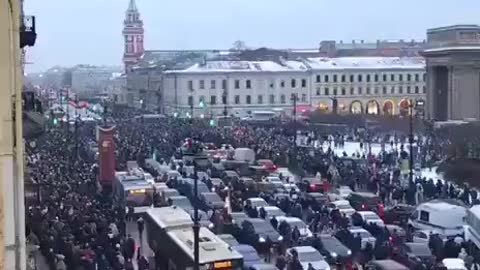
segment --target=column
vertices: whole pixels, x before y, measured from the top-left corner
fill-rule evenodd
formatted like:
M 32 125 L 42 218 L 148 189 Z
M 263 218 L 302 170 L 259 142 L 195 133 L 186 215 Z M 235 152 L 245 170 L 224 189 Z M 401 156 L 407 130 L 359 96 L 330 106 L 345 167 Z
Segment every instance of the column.
M 427 89 L 426 94 L 426 104 L 425 108 L 426 112 L 426 118 L 429 119 L 433 118 L 434 116 L 435 90 L 434 91 L 435 83 L 435 77 L 436 75 L 433 66 L 427 66 L 427 80 L 426 85 Z
M 447 95 L 448 93 L 447 100 L 447 119 L 449 120 L 454 118 L 454 113 L 453 113 L 456 102 L 456 96 L 454 93 L 455 86 L 454 85 L 454 68 L 453 66 L 449 66 L 447 67 L 448 71 L 448 82 Z

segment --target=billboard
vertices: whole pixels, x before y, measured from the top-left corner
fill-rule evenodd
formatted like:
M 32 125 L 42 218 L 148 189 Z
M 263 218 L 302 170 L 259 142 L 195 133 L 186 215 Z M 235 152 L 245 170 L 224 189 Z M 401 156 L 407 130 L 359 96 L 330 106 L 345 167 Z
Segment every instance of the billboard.
M 102 186 L 111 185 L 114 179 L 115 175 L 115 141 L 114 143 L 115 125 L 110 127 L 98 127 L 98 138 L 99 160 L 99 181 Z

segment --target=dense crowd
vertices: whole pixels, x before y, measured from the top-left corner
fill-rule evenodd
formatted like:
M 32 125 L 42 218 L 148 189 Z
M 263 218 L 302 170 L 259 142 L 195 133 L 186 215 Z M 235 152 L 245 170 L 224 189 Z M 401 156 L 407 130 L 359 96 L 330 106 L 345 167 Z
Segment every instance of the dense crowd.
M 373 136 L 367 140 L 353 130 L 347 134 L 322 134 L 316 131 L 306 131 L 301 134 L 302 146 L 292 147 L 294 140 L 293 132 L 278 124 L 267 128 L 238 123 L 229 129 L 209 126 L 207 122 L 166 118 L 154 124 L 132 119 L 138 112 L 123 109 L 110 112 L 109 117 L 115 124 L 117 129 L 116 144 L 117 170 L 124 170 L 128 160 L 136 160 L 141 167 L 147 158 L 154 156 L 160 162 L 168 162 L 184 138 L 190 137 L 205 142 L 212 142 L 217 145 L 228 144 L 234 147 L 247 147 L 254 150 L 258 158 L 270 159 L 277 165 L 290 167 L 301 175 L 325 176 L 333 186 L 346 185 L 353 190 L 367 190 L 379 195 L 385 205 L 394 205 L 400 202 L 415 205 L 434 198 L 457 199 L 468 205 L 478 203 L 478 193 L 467 186 L 458 187 L 436 179 L 429 179 L 415 176 L 414 183 L 407 180 L 399 165 L 399 160 L 408 158 L 407 136 L 387 134 Z M 94 126 L 84 123 L 80 136 L 75 136 L 71 130 L 61 127 L 52 128 L 40 137 L 27 143 L 27 176 L 39 184 L 40 201 L 29 205 L 27 216 L 27 231 L 29 244 L 39 246 L 51 269 L 61 270 L 66 269 L 133 269 L 133 258 L 136 254 L 140 269 L 147 269 L 148 262 L 137 249 L 135 241 L 126 231 L 126 209 L 114 204 L 109 197 L 101 194 L 96 180 L 98 172 L 95 157 L 88 153 L 89 146 L 94 139 Z M 341 230 L 345 225 L 345 220 L 323 209 L 316 211 L 302 205 L 302 201 L 288 199 L 276 201 L 271 194 L 262 193 L 258 196 L 276 205 L 288 214 L 304 219 L 315 234 L 333 230 Z M 432 240 L 436 258 L 463 256 L 469 265 L 473 265 L 479 259 L 467 244 L 445 243 Z M 432 167 L 444 157 L 438 149 L 438 141 L 419 134 L 415 141 L 420 147 L 416 158 L 423 167 Z M 389 240 L 384 231 L 378 228 L 378 245 L 361 248 L 357 238 L 353 239 L 354 252 L 361 264 L 375 258 L 387 258 L 388 254 L 382 245 Z M 361 146 L 353 156 L 368 160 L 363 166 L 354 167 L 342 165 L 334 149 L 341 149 L 349 140 L 360 141 Z M 276 258 L 276 264 L 279 269 L 301 270 L 294 256 L 289 261 L 281 251 Z M 284 227 L 280 229 L 282 235 L 292 243 L 300 243 L 298 228 Z M 255 211 L 243 205 L 245 193 L 233 193 L 232 206 L 235 210 Z M 375 156 L 369 148 L 369 143 L 379 142 L 389 149 Z M 309 242 L 313 246 L 317 245 L 316 236 Z M 261 216 L 263 213 L 250 213 L 251 216 Z M 246 187 L 235 187 L 240 190 Z

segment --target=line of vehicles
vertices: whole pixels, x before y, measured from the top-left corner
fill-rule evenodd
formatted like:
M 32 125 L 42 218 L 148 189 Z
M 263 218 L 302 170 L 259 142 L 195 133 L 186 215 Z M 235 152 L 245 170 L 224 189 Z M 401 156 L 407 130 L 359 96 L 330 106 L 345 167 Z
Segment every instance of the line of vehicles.
M 298 178 L 284 168 L 278 168 L 267 160 L 260 164 L 248 149 L 233 149 L 227 146 L 217 150 L 212 146 L 199 155 L 194 154 L 173 160 L 168 166 L 151 159 L 146 160 L 145 167 L 141 169 L 134 161 L 128 164 L 128 171 L 116 173 L 114 195 L 118 202 L 134 208 L 145 215 L 149 244 L 152 249 L 162 255 L 158 262 L 177 269 L 191 269 L 193 258 L 192 243 L 193 205 L 197 205 L 200 210 L 201 240 L 204 246 L 200 254 L 203 269 L 275 269 L 273 265 L 264 263 L 260 255 L 270 247 L 284 243 L 286 234 L 280 224 L 287 224 L 291 228 L 298 227 L 303 246 L 289 248 L 287 255 L 294 248 L 302 264 L 311 264 L 317 269 L 328 269 L 331 264 L 352 262 L 352 237 L 361 236 L 361 247 L 365 248 L 369 242 L 373 247 L 377 240 L 372 232 L 372 223 L 387 231 L 392 246 L 397 245 L 392 261 L 374 261 L 369 264 L 370 269 L 390 269 L 399 262 L 410 270 L 418 263 L 426 264 L 431 255 L 428 245 L 430 237 L 439 237 L 445 241 L 450 238 L 461 236 L 479 246 L 480 242 L 480 205 L 469 208 L 444 201 L 429 201 L 416 207 L 401 204 L 386 208 L 377 195 L 366 192 L 354 192 L 345 186 L 331 188 L 324 180 L 313 177 Z M 325 210 L 349 217 L 351 226 L 332 235 L 313 235 L 303 219 L 287 215 L 280 202 L 285 199 L 291 201 L 299 201 L 304 209 L 310 206 L 314 211 Z M 257 214 L 252 216 L 250 211 L 228 213 L 229 219 L 219 223 L 211 213 L 223 213 L 228 205 L 228 192 L 236 192 L 236 184 L 241 183 L 251 189 L 244 204 L 256 209 Z M 198 196 L 193 195 L 194 179 L 182 176 L 182 171 L 189 175 L 194 170 L 190 164 L 198 161 L 210 173 L 198 172 Z M 274 198 L 268 202 L 257 195 L 261 193 L 269 194 Z M 269 221 L 273 216 L 278 220 L 278 227 L 273 226 Z M 162 207 L 152 207 L 154 196 Z M 225 191 L 228 185 L 233 189 Z M 170 185 L 175 178 L 175 186 Z M 444 214 L 448 209 L 449 215 Z

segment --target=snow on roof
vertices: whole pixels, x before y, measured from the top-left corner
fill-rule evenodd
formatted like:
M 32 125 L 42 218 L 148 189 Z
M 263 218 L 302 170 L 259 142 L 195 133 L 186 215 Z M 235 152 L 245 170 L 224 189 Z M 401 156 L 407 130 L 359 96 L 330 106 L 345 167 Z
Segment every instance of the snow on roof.
M 451 210 L 466 209 L 463 207 L 459 206 L 445 202 L 441 201 L 430 201 L 432 202 L 427 202 L 422 204 L 423 207 L 425 208 L 429 208 L 432 210 L 442 211 Z
M 425 68 L 425 59 L 418 57 L 341 57 L 337 58 L 307 58 L 307 63 L 314 69 L 421 69 Z
M 183 70 L 167 71 L 167 73 L 199 73 L 206 72 L 204 73 L 215 72 L 270 72 L 293 71 L 302 71 L 307 69 L 303 63 L 295 61 L 286 61 L 285 65 L 280 64 L 272 61 L 208 61 L 204 64 L 197 63 Z
M 480 50 L 480 43 L 479 45 L 473 46 L 459 46 L 443 47 L 433 48 L 424 50 L 423 52 L 429 53 L 432 52 L 453 51 L 472 50 Z

